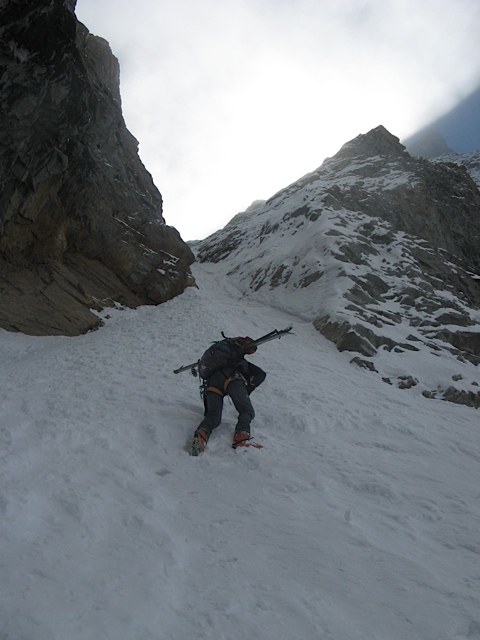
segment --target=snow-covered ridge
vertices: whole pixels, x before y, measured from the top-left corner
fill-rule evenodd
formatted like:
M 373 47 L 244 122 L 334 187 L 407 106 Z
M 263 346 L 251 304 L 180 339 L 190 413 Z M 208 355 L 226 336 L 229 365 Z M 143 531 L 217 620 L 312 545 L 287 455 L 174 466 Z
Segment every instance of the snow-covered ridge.
M 454 153 L 450 154 L 446 154 L 434 159 L 433 162 L 439 163 L 444 163 L 449 162 L 464 167 L 480 189 L 480 151 L 475 151 L 470 153 L 464 154 Z
M 480 273 L 476 234 L 480 237 L 479 205 L 480 194 L 466 173 L 451 164 L 436 164 L 411 158 L 392 135 L 380 128 L 345 145 L 340 152 L 317 169 L 275 195 L 263 205 L 235 217 L 226 227 L 197 246 L 198 260 L 220 262 L 220 267 L 247 298 L 261 300 L 313 322 L 316 328 L 335 342 L 340 350 L 356 351 L 370 360 L 364 364 L 391 383 L 391 368 L 380 354 L 387 351 L 402 386 L 407 378 L 412 385 L 420 384 L 425 394 L 431 396 L 456 398 L 476 406 L 479 401 L 477 365 L 480 361 L 479 331 L 480 327 L 480 290 L 476 276 Z M 432 387 L 430 381 L 423 379 L 421 361 L 428 356 L 453 359 L 464 372 L 454 374 L 457 380 L 446 379 Z

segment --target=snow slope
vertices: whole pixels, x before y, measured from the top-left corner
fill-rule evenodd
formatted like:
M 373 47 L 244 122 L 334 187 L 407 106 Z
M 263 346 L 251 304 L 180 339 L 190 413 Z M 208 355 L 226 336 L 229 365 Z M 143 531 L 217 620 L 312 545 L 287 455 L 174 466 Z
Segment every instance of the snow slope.
M 0 351 L 3 365 L 0 382 L 0 640 L 241 640 L 454 640 L 480 638 L 480 488 L 479 411 L 421 397 L 387 385 L 354 365 L 306 321 L 242 297 L 236 288 L 216 276 L 216 264 L 196 265 L 193 270 L 200 286 L 161 306 L 112 311 L 104 329 L 76 338 L 37 338 L 0 331 Z M 293 323 L 296 336 L 264 344 L 251 359 L 268 372 L 267 381 L 251 396 L 257 413 L 252 433 L 266 448 L 236 452 L 229 447 L 236 413 L 227 401 L 223 425 L 213 434 L 207 454 L 190 458 L 186 447 L 203 412 L 195 380 L 188 372 L 174 376 L 173 368 L 194 361 L 221 332 L 258 336 Z

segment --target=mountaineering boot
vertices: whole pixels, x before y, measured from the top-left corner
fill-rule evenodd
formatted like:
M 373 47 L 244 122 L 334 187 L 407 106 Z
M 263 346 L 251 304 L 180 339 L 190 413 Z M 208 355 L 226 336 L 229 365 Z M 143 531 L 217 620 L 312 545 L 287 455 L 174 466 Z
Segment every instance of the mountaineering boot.
M 248 446 L 248 445 L 250 438 L 250 434 L 246 431 L 235 431 L 232 446 L 235 450 L 238 447 L 244 446 Z
M 194 434 L 193 440 L 192 441 L 190 455 L 197 456 L 201 453 L 205 451 L 208 438 L 206 431 L 202 429 L 197 429 Z

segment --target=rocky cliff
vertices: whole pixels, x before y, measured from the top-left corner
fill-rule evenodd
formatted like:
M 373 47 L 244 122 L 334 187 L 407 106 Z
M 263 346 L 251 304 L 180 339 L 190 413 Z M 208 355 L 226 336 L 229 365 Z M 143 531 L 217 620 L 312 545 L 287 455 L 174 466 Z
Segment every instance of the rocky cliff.
M 166 225 L 162 213 L 162 197 L 139 158 L 137 140 L 127 131 L 122 115 L 119 85 L 119 66 L 106 41 L 92 35 L 74 16 L 74 0 L 39 0 L 33 3 L 16 0 L 0 0 L 0 296 L 0 327 L 32 334 L 77 334 L 99 325 L 99 317 L 91 312 L 116 303 L 132 306 L 147 303 L 158 304 L 175 296 L 194 283 L 189 268 L 194 256 L 174 228 Z
M 198 248 L 198 260 L 223 263 L 225 272 L 249 298 L 258 297 L 312 322 L 317 329 L 336 344 L 339 350 L 357 352 L 357 362 L 389 381 L 396 380 L 400 386 L 419 383 L 423 364 L 430 355 L 465 362 L 471 379 L 463 387 L 447 393 L 465 403 L 480 404 L 476 367 L 480 362 L 480 192 L 466 169 L 477 166 L 472 158 L 466 166 L 412 158 L 393 135 L 381 126 L 347 143 L 334 157 L 326 160 L 319 168 L 278 193 L 263 204 L 234 218 L 226 227 L 201 243 Z M 425 388 L 425 393 L 444 397 L 451 385 L 445 380 L 439 383 L 443 390 Z

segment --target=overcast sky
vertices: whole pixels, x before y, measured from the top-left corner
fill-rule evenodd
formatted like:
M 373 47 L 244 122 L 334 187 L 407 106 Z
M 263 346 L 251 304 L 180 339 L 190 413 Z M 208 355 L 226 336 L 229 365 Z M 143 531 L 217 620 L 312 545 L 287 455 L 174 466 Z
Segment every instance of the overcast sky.
M 402 140 L 447 111 L 480 84 L 480 0 L 101 0 L 77 0 L 76 15 L 92 33 L 106 38 L 120 61 L 123 111 L 127 126 L 140 142 L 140 156 L 163 196 L 166 223 L 176 227 L 186 240 L 202 238 L 225 225 L 235 214 L 246 209 L 254 200 L 265 199 L 318 166 L 349 140 L 381 124 Z

